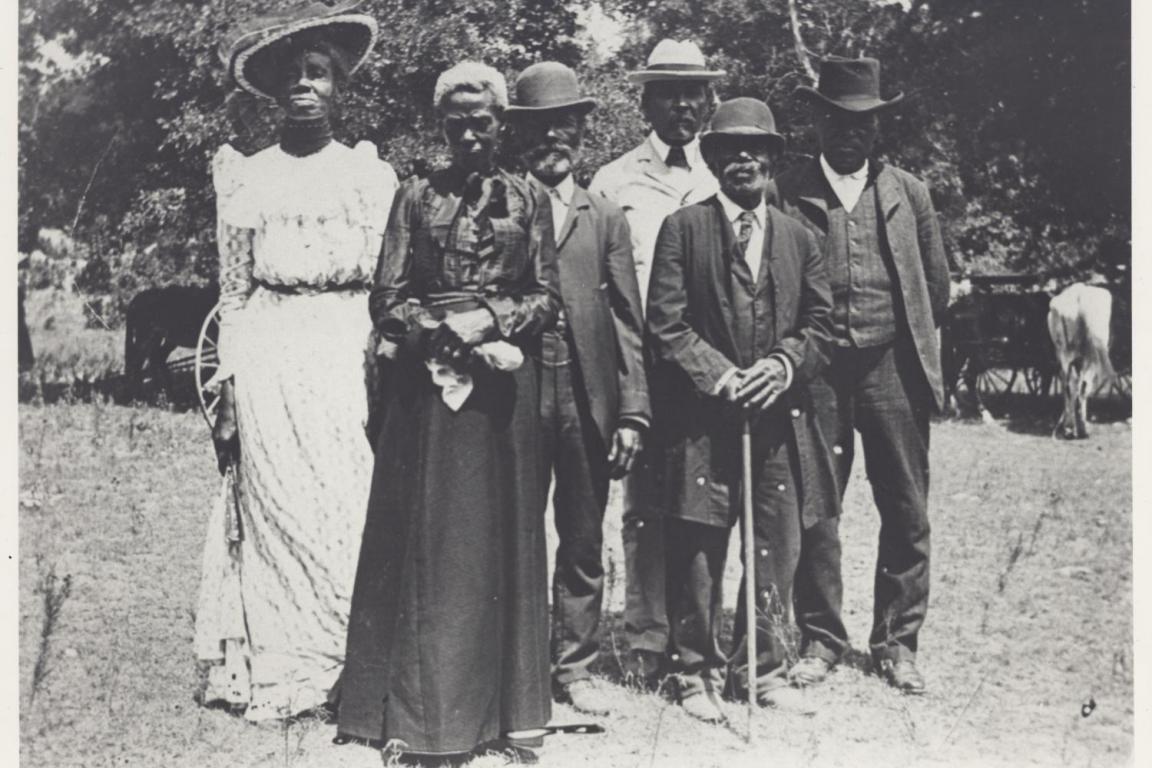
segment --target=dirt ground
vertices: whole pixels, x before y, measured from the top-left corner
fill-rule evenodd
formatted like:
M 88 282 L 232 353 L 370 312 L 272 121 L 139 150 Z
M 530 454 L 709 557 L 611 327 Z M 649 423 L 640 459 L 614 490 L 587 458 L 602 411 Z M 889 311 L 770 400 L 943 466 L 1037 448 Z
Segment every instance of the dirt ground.
M 607 735 L 551 737 L 540 754 L 543 766 L 696 766 L 1043 765 L 1108 766 L 1130 764 L 1133 737 L 1132 650 L 1131 428 L 1124 420 L 1096 425 L 1089 441 L 1055 442 L 1047 420 L 987 424 L 947 421 L 934 425 L 932 451 L 933 593 L 921 644 L 921 665 L 930 685 L 924 698 L 902 698 L 852 662 L 838 669 L 827 684 L 808 693 L 819 710 L 811 718 L 759 712 L 752 746 L 744 742 L 744 708 L 729 704 L 730 726 L 709 726 L 693 721 L 659 695 L 635 692 L 607 682 L 619 712 L 604 720 Z M 217 482 L 206 426 L 197 414 L 96 404 L 20 406 L 20 718 L 22 763 L 29 766 L 380 766 L 380 754 L 358 745 L 333 746 L 334 726 L 315 717 L 262 727 L 194 702 L 198 681 L 191 641 L 206 513 Z M 861 468 L 851 483 L 843 524 L 846 621 L 857 648 L 866 648 L 877 523 Z M 623 583 L 611 583 L 612 620 L 607 634 L 604 675 L 615 676 Z M 621 574 L 617 509 L 609 512 L 611 571 Z M 555 721 L 582 720 L 568 707 L 556 705 Z

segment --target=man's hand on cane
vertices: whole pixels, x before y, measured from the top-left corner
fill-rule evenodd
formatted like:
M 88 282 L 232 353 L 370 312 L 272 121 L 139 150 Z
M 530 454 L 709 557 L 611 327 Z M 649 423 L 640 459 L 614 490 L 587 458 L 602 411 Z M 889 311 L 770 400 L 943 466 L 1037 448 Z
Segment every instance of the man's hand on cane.
M 747 412 L 767 410 L 787 388 L 788 380 L 788 371 L 786 366 L 778 357 L 770 356 L 758 360 L 751 366 L 739 372 L 741 383 L 736 393 L 736 399 Z

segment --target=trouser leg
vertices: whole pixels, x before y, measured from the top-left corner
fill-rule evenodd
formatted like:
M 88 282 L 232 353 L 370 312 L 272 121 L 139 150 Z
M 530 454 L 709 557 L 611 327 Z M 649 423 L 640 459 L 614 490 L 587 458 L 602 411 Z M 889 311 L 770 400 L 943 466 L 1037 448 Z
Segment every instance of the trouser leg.
M 601 614 L 604 590 L 604 570 L 602 560 L 602 527 L 609 482 L 605 447 L 588 410 L 584 407 L 576 378 L 577 370 L 574 365 L 556 369 L 558 427 L 554 452 L 555 491 L 553 505 L 559 542 L 556 554 L 553 581 L 553 610 L 554 680 L 563 685 L 589 676 L 589 669 L 599 656 Z
M 729 528 L 706 525 L 670 517 L 667 521 L 667 589 L 669 613 L 669 649 L 674 671 L 680 673 L 682 693 L 690 694 L 702 675 L 709 679 L 725 666 L 726 660 L 719 643 L 723 609 L 722 592 Z
M 622 481 L 623 499 L 622 534 L 625 562 L 626 596 L 624 616 L 626 638 L 631 649 L 663 655 L 667 649 L 669 636 L 668 613 L 666 605 L 665 521 L 655 504 L 656 498 L 652 469 L 647 455 L 642 454 L 633 469 Z
M 910 343 L 888 347 L 860 383 L 857 405 L 857 426 L 861 435 L 867 473 L 881 521 L 875 577 L 874 618 L 870 644 L 874 658 L 894 660 L 916 656 L 918 635 L 926 613 L 929 590 L 930 529 L 928 519 L 930 394 Z
M 821 658 L 834 664 L 848 648 L 847 631 L 842 620 L 843 586 L 841 568 L 841 547 L 838 518 L 822 520 L 801 532 L 801 546 L 795 581 L 794 602 L 796 620 L 801 633 L 801 655 Z M 837 351 L 828 370 L 810 384 L 810 391 L 820 428 L 832 454 L 830 458 L 836 474 L 837 490 L 842 498 L 850 475 L 854 454 L 852 371 L 842 353 Z
M 755 618 L 757 653 L 756 674 L 759 689 L 771 688 L 783 684 L 794 645 L 790 609 L 794 578 L 800 554 L 801 527 L 797 488 L 795 451 L 790 438 L 780 441 L 777 436 L 772 444 L 764 445 L 765 440 L 755 440 L 753 465 L 754 479 L 753 506 L 754 530 L 754 562 L 751 567 L 744 561 L 744 579 L 751 571 L 755 580 L 756 614 Z M 732 690 L 739 696 L 744 695 L 747 678 L 747 620 L 744 596 L 745 583 L 742 579 L 735 621 L 730 681 Z M 741 516 L 741 536 L 748 535 Z

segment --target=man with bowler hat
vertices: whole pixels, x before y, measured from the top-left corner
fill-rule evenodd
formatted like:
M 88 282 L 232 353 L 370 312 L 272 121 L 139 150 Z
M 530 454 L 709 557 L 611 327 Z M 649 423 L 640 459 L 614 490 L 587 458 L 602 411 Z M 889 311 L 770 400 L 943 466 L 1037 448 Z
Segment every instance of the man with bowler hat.
M 505 110 L 533 183 L 550 202 L 556 242 L 558 288 L 563 304 L 557 329 L 545 332 L 542 339 L 541 414 L 544 486 L 554 470 L 556 483 L 553 503 L 559 540 L 553 580 L 553 680 L 561 698 L 587 714 L 608 714 L 607 701 L 590 676 L 590 668 L 599 655 L 601 610 L 604 590 L 602 527 L 610 480 L 628 474 L 641 450 L 643 434 L 651 418 L 642 350 L 643 315 L 627 222 L 622 210 L 608 199 L 590 195 L 574 183 L 572 172 L 584 135 L 586 115 L 596 107 L 594 99 L 581 97 L 575 72 L 558 62 L 541 62 L 526 68 L 515 81 L 515 103 Z
M 720 104 L 701 140 L 703 156 L 721 186 L 717 194 L 669 215 L 658 235 L 649 292 L 647 324 L 655 360 L 652 370 L 655 440 L 664 460 L 658 463 L 657 481 L 668 503 L 666 524 L 670 649 L 683 708 L 691 715 L 711 723 L 722 718 L 717 699 L 730 661 L 729 693 L 747 696 L 746 617 L 742 600 L 738 607 L 731 655 L 721 651 L 722 585 L 730 529 L 742 515 L 741 431 L 744 420 L 751 421 L 753 524 L 755 562 L 745 564 L 745 578 L 753 578 L 757 605 L 756 698 L 761 705 L 810 712 L 803 692 L 789 685 L 784 638 L 802 528 L 839 514 L 833 473 L 805 385 L 823 369 L 829 354 L 831 300 L 822 255 L 814 237 L 799 223 L 765 204 L 764 193 L 773 163 L 783 144 L 768 105 L 753 98 L 737 98 Z
M 618 204 L 627 216 L 641 297 L 646 295 L 657 233 L 665 217 L 683 206 L 708 198 L 717 191 L 716 181 L 701 158 L 697 134 L 705 122 L 715 98 L 711 85 L 726 74 L 708 67 L 702 52 L 693 42 L 664 39 L 655 46 L 644 69 L 628 74 L 629 81 L 642 87 L 641 108 L 653 131 L 636 147 L 602 167 L 592 179 L 589 190 Z M 634 471 L 624 481 L 623 539 L 626 568 L 625 634 L 630 650 L 626 662 L 628 676 L 638 681 L 653 685 L 662 669 L 668 637 L 661 514 L 652 495 L 649 462 L 643 455 Z
M 835 342 L 830 365 L 810 388 L 829 441 L 841 496 L 850 474 L 854 450 L 854 431 L 860 434 L 868 477 L 881 521 L 870 648 L 876 667 L 890 685 L 905 693 L 922 693 L 926 685 L 916 665 L 919 632 L 927 609 L 929 584 L 929 417 L 943 402 L 937 327 L 946 308 L 949 292 L 948 271 L 938 221 L 926 185 L 909 173 L 870 158 L 878 132 L 878 115 L 901 101 L 902 94 L 887 100 L 880 98 L 880 64 L 876 59 L 830 57 L 821 63 L 818 88 L 801 87 L 797 93 L 812 103 L 820 156 L 775 178 L 768 197 L 813 232 L 823 249 L 833 295 L 832 324 Z M 795 685 L 820 683 L 849 646 L 841 616 L 842 586 L 838 519 L 830 519 L 804 532 L 794 603 L 802 637 L 801 660 L 790 673 Z

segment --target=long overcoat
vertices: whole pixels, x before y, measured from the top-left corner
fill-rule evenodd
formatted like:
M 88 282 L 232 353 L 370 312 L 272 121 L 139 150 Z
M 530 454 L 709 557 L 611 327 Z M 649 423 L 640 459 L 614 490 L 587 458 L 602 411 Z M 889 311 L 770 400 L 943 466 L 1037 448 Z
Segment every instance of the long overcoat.
M 564 224 L 558 234 L 556 248 L 558 288 L 573 341 L 590 413 L 606 449 L 620 419 L 631 418 L 646 423 L 652 419 L 642 347 L 643 312 L 632 255 L 628 224 L 623 211 L 613 202 L 576 187 Z
M 950 287 L 949 272 L 938 220 L 926 185 L 911 174 L 892 166 L 876 163 L 872 170 L 881 208 L 879 234 L 892 256 L 899 287 L 903 319 L 915 346 L 920 364 L 938 409 L 943 407 L 944 395 L 939 343 L 936 331 L 947 309 Z M 827 236 L 829 199 L 833 194 L 817 159 L 785 172 L 773 179 L 766 193 L 767 202 L 803 223 L 816 237 L 822 249 Z
M 657 462 L 666 513 L 674 517 L 717 526 L 732 524 L 740 493 L 740 417 L 734 407 L 713 394 L 721 377 L 741 360 L 734 337 L 730 271 L 735 235 L 718 198 L 714 196 L 668 216 L 658 237 L 649 292 L 647 326 L 655 363 L 650 380 L 655 412 L 654 429 L 662 460 Z M 763 256 L 758 284 L 770 285 L 775 334 L 770 351 L 785 354 L 793 365 L 793 383 L 774 408 L 784 408 L 799 462 L 800 500 L 804 526 L 839 515 L 839 498 L 829 457 L 806 385 L 828 363 L 831 340 L 831 296 L 821 250 L 812 235 L 800 224 L 769 206 L 766 221 Z

